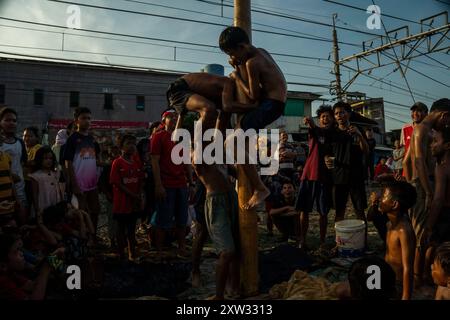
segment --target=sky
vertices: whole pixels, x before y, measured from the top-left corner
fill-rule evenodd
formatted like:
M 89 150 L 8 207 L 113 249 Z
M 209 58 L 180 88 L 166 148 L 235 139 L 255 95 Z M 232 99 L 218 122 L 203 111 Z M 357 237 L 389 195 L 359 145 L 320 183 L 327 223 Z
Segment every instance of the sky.
M 233 9 L 231 0 L 66 0 L 0 0 L 0 56 L 13 56 L 24 55 L 53 58 L 79 60 L 114 65 L 124 65 L 155 69 L 189 72 L 198 72 L 205 64 L 216 63 L 224 65 L 226 74 L 233 70 L 227 65 L 228 57 L 218 49 L 218 37 L 225 26 L 232 24 Z M 255 46 L 264 48 L 270 52 L 282 69 L 289 84 L 289 90 L 319 93 L 324 101 L 313 102 L 313 110 L 323 103 L 331 103 L 334 98 L 327 87 L 335 77 L 332 73 L 333 62 L 332 28 L 323 24 L 332 24 L 332 14 L 337 13 L 336 27 L 341 59 L 363 51 L 362 43 L 385 33 L 385 31 L 407 26 L 411 35 L 420 33 L 421 26 L 418 22 L 422 19 L 450 9 L 450 0 L 332 0 L 339 3 L 365 9 L 374 2 L 381 10 L 381 28 L 370 30 L 365 23 L 371 14 L 324 0 L 252 0 L 252 41 Z M 369 97 L 383 97 L 385 101 L 385 110 L 387 130 L 397 129 L 411 120 L 409 108 L 415 101 L 422 101 L 430 107 L 433 101 L 443 97 L 449 97 L 450 72 L 450 54 L 449 49 L 412 59 L 404 77 L 395 63 L 359 75 L 347 91 L 362 91 Z M 76 4 L 80 11 L 80 29 L 67 28 L 68 22 L 74 22 L 72 12 L 67 9 Z M 343 85 L 356 73 L 343 66 L 341 70 Z M 450 47 L 450 32 L 439 47 Z M 385 53 L 394 58 L 400 55 L 399 46 L 395 52 L 391 50 Z M 443 18 L 435 18 L 434 27 L 446 24 Z M 381 60 L 383 64 L 393 61 L 385 55 Z M 424 42 L 418 49 L 423 52 L 427 49 Z M 348 62 L 346 66 L 355 68 L 354 62 Z M 432 40 L 434 44 L 440 37 L 434 36 Z M 405 34 L 403 29 L 399 35 L 399 39 Z M 371 44 L 377 46 L 377 40 Z M 408 84 L 413 96 L 409 93 Z

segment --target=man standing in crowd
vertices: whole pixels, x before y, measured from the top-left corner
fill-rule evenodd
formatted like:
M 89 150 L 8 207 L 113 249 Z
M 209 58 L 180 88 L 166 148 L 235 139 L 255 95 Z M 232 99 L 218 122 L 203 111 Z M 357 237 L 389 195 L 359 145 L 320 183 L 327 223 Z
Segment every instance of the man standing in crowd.
M 186 177 L 188 173 L 190 185 L 192 182 L 190 170 L 185 170 L 185 165 L 181 164 L 177 165 L 173 163 L 171 156 L 172 150 L 175 146 L 175 142 L 171 138 L 176 125 L 177 115 L 175 111 L 165 111 L 162 116 L 162 121 L 164 125 L 164 129 L 154 134 L 151 140 L 151 156 L 152 168 L 155 185 L 155 210 L 156 214 L 155 225 L 155 244 L 158 251 L 162 251 L 166 232 L 170 230 L 175 222 L 178 245 L 178 254 L 183 257 L 187 256 L 185 243 L 186 227 L 188 216 L 188 191 Z
M 404 146 L 405 150 L 405 155 L 409 149 L 411 137 L 415 126 L 421 123 L 423 119 L 427 116 L 428 112 L 428 108 L 423 102 L 417 102 L 410 108 L 411 112 L 411 117 L 413 122 L 409 124 L 405 124 L 401 130 L 400 142 L 401 146 Z
M 367 244 L 367 223 L 364 211 L 367 206 L 367 200 L 365 186 L 365 172 L 367 168 L 364 163 L 365 156 L 367 155 L 369 148 L 365 138 L 356 126 L 350 124 L 351 107 L 348 103 L 340 101 L 336 103 L 333 107 L 334 116 L 338 126 L 336 129 L 331 142 L 332 156 L 325 156 L 326 167 L 332 170 L 334 186 L 333 191 L 333 198 L 335 205 L 336 214 L 335 221 L 342 221 L 345 217 L 345 210 L 349 195 L 350 195 L 357 218 L 366 221 L 366 246 Z

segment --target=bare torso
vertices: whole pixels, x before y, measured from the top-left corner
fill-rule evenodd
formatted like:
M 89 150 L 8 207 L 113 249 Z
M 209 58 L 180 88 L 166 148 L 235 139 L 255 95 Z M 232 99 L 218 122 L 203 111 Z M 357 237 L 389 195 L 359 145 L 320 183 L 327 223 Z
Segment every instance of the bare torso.
M 183 76 L 183 78 L 188 84 L 191 90 L 196 93 L 214 102 L 219 102 L 221 101 L 223 89 L 226 81 L 229 81 L 229 78 L 222 76 L 215 75 L 207 73 L 191 73 Z
M 194 167 L 197 175 L 205 187 L 207 193 L 216 192 L 225 192 L 229 190 L 229 186 L 228 181 L 222 172 L 219 170 L 218 165 L 195 165 Z
M 419 178 L 419 176 L 416 165 L 415 166 L 415 161 L 420 153 L 425 159 L 428 170 L 429 175 L 434 175 L 434 167 L 435 163 L 432 157 L 430 148 L 431 142 L 430 130 L 420 124 L 416 126 L 412 135 L 410 144 L 411 152 L 410 157 L 411 155 L 412 171 L 412 180 Z M 416 139 L 425 139 L 424 143 L 427 147 L 422 150 L 416 150 Z
M 403 278 L 403 266 L 402 257 L 404 253 L 402 255 L 402 248 L 400 240 L 400 233 L 402 232 L 415 233 L 407 221 L 405 217 L 394 226 L 389 222 L 388 226 L 388 230 L 386 240 L 387 245 L 386 248 L 385 261 L 392 267 L 396 274 L 396 278 L 401 281 Z M 415 244 L 413 244 L 413 248 L 415 248 Z
M 263 98 L 267 98 L 285 102 L 287 98 L 287 86 L 285 78 L 281 70 L 273 59 L 267 51 L 258 47 L 256 55 L 252 58 L 257 62 L 260 74 L 260 83 L 262 90 L 264 94 Z

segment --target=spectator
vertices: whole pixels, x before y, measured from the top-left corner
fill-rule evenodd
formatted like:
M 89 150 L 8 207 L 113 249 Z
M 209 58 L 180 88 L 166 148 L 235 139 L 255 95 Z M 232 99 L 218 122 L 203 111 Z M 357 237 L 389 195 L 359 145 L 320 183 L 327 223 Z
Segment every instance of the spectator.
M 15 136 L 17 127 L 17 114 L 15 110 L 8 107 L 3 107 L 0 111 L 0 129 L 2 130 L 5 137 L 4 142 L 0 148 L 0 151 L 7 153 L 11 159 L 11 172 L 14 183 L 16 196 L 18 201 L 17 204 L 18 220 L 21 224 L 25 224 L 28 218 L 28 204 L 25 189 L 25 183 L 23 171 L 23 167 L 27 162 L 27 154 L 23 140 L 20 139 Z
M 381 157 L 379 160 L 379 162 L 375 168 L 374 178 L 376 179 L 381 175 L 391 173 L 391 172 L 390 168 L 386 165 L 386 159 L 385 157 Z
M 32 168 L 34 164 L 31 162 L 34 160 L 36 152 L 38 151 L 41 146 L 41 144 L 39 144 L 39 131 L 37 127 L 32 126 L 25 129 L 23 135 L 23 140 L 25 144 L 26 149 L 28 158 L 28 166 Z
M 376 141 L 373 136 L 373 131 L 371 128 L 367 128 L 365 132 L 366 134 L 366 140 L 369 148 L 369 152 L 367 156 L 367 164 L 369 172 L 369 181 L 373 181 L 375 177 L 374 170 L 375 153 Z
M 395 273 L 391 266 L 381 258 L 376 256 L 366 256 L 353 262 L 348 273 L 348 280 L 340 284 L 337 290 L 338 295 L 340 299 L 367 300 L 373 301 L 374 300 L 388 300 L 396 298 L 396 279 Z M 376 290 L 369 288 L 367 284 L 371 275 L 368 271 L 368 267 L 377 266 L 381 273 L 380 276 L 380 289 L 376 289 Z
M 98 181 L 97 166 L 97 162 L 100 158 L 100 150 L 99 145 L 95 142 L 93 137 L 89 134 L 89 130 L 91 121 L 91 111 L 87 108 L 80 107 L 75 109 L 74 114 L 74 120 L 77 130 L 68 138 L 63 157 L 68 173 L 71 191 L 76 197 L 79 203 L 79 208 L 88 212 L 94 225 L 94 229 L 97 230 L 98 216 L 100 209 L 97 186 Z
M 188 215 L 188 192 L 185 167 L 182 164 L 178 165 L 174 164 L 171 157 L 172 150 L 176 143 L 170 139 L 176 124 L 176 113 L 170 110 L 163 113 L 162 117 L 162 121 L 165 125 L 164 129 L 154 134 L 151 140 L 151 150 L 152 168 L 155 184 L 155 210 L 156 214 L 155 219 L 155 244 L 158 251 L 161 251 L 167 231 L 173 227 L 173 223 L 175 222 L 178 245 L 178 254 L 185 257 L 187 254 L 185 245 L 186 227 Z
M 285 181 L 282 186 L 281 197 L 275 200 L 269 213 L 272 219 L 274 225 L 275 225 L 282 235 L 281 241 L 286 241 L 290 238 L 292 238 L 297 242 L 299 242 L 300 238 L 299 213 L 297 211 L 295 207 L 295 189 L 293 183 L 290 181 Z
M 1 150 L 2 145 L 5 138 L 0 131 L 0 228 L 3 223 L 9 221 L 14 220 L 15 216 L 15 206 L 17 201 L 14 190 L 13 181 L 11 170 L 11 159 L 9 155 Z
M 143 192 L 143 183 L 144 175 L 142 163 L 133 159 L 133 156 L 136 152 L 136 138 L 131 135 L 123 135 L 120 146 L 122 150 L 122 155 L 113 161 L 111 170 L 110 181 L 113 186 L 113 216 L 117 223 L 117 232 L 116 236 L 117 240 L 119 255 L 122 261 L 124 257 L 125 242 L 128 246 L 128 259 L 133 262 L 136 257 L 135 247 L 136 245 L 135 233 L 136 223 L 138 216 L 143 209 L 143 203 L 144 199 Z
M 32 186 L 32 198 L 35 211 L 38 215 L 42 214 L 43 210 L 64 200 L 64 192 L 60 184 L 60 172 L 57 168 L 56 156 L 49 146 L 43 146 L 36 152 L 34 163 L 34 172 L 29 175 Z
M 333 132 L 331 144 L 332 148 L 331 153 L 333 157 L 329 156 L 325 156 L 325 161 L 327 168 L 332 170 L 333 180 L 334 185 L 333 192 L 333 198 L 335 202 L 335 206 L 336 214 L 335 221 L 340 221 L 344 219 L 348 196 L 350 195 L 357 218 L 366 221 L 364 210 L 366 209 L 367 205 L 364 177 L 366 176 L 367 168 L 364 164 L 364 159 L 368 152 L 368 144 L 358 128 L 350 124 L 349 119 L 352 111 L 350 104 L 343 102 L 337 102 L 333 107 L 334 116 L 338 126 Z M 367 235 L 367 222 L 366 224 L 366 237 Z
M 50 274 L 51 268 L 48 262 L 45 260 L 36 279 L 33 281 L 26 277 L 24 273 L 25 267 L 25 261 L 22 249 L 23 245 L 22 240 L 16 234 L 3 233 L 5 234 L 0 234 L 0 300 L 43 300 L 45 297 L 48 279 Z
M 434 262 L 431 268 L 432 270 L 432 276 L 433 280 L 437 287 L 435 298 L 437 300 L 450 300 L 450 242 L 443 242 L 438 248 L 434 260 Z
M 415 126 L 421 123 L 423 119 L 427 116 L 428 112 L 428 108 L 423 102 L 417 102 L 410 108 L 411 112 L 411 117 L 413 121 L 412 123 L 404 125 L 401 130 L 400 143 L 401 146 L 404 146 L 405 154 L 407 153 L 409 148 L 410 144 L 411 137 Z
M 306 247 L 306 237 L 309 225 L 309 213 L 312 212 L 313 206 L 316 203 L 316 208 L 320 215 L 319 221 L 320 233 L 320 245 L 322 250 L 324 247 L 328 221 L 328 215 L 331 205 L 331 191 L 332 185 L 331 176 L 325 165 L 324 158 L 329 151 L 332 131 L 334 133 L 334 118 L 332 108 L 327 106 L 322 106 L 317 111 L 320 127 L 316 127 L 313 121 L 310 117 L 305 118 L 305 122 L 309 127 L 309 156 L 306 161 L 305 168 L 301 177 L 301 182 L 297 198 L 296 209 L 300 210 L 301 239 L 300 243 L 300 247 Z
M 399 140 L 395 140 L 394 144 L 393 157 L 393 168 L 395 173 L 401 175 L 403 170 L 401 169 L 403 168 L 402 164 L 405 154 L 405 147 L 401 146 Z
M 284 177 L 288 179 L 292 179 L 294 172 L 294 161 L 297 156 L 294 146 L 288 142 L 289 135 L 285 132 L 280 132 L 280 139 L 279 156 L 280 154 L 279 163 L 279 174 Z

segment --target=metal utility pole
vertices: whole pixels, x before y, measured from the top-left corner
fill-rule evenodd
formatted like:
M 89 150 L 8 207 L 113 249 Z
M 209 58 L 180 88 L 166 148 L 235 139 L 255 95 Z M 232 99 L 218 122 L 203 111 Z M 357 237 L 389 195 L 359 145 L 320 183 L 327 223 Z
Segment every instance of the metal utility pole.
M 335 26 L 335 21 L 337 16 L 336 12 L 334 15 L 333 13 L 333 40 L 334 62 L 334 72 L 336 79 L 335 89 L 338 100 L 341 100 L 342 98 L 341 75 L 340 71 L 339 50 L 337 36 L 337 34 Z
M 450 40 L 449 42 L 450 25 L 448 19 L 448 14 L 446 11 L 420 20 L 420 32 L 416 34 L 411 35 L 408 26 L 401 27 L 393 30 L 385 31 L 385 34 L 363 42 L 363 51 L 339 60 L 335 65 L 341 66 L 356 73 L 340 90 L 345 92 L 360 74 L 370 73 L 373 69 L 396 64 L 401 71 L 402 78 L 406 78 L 406 71 L 410 69 L 426 77 L 435 82 L 448 87 L 448 85 L 437 80 L 429 77 L 409 66 L 410 61 L 417 57 L 429 55 L 436 52 L 450 52 Z M 349 62 L 353 62 L 357 65 L 349 66 Z M 399 49 L 399 54 L 396 53 L 395 49 Z
M 240 274 L 241 294 L 248 297 L 258 295 L 258 280 L 259 276 L 258 269 L 258 244 L 257 231 L 258 233 L 256 209 L 246 210 L 242 209 L 242 205 L 248 202 L 252 195 L 252 187 L 250 182 L 242 167 L 238 165 L 238 191 L 239 213 L 240 252 Z M 251 42 L 251 0 L 234 0 L 234 25 L 240 27 L 246 31 Z M 237 100 L 242 103 L 248 103 L 248 99 L 243 91 L 237 89 Z M 244 81 L 248 81 L 245 71 L 240 73 Z

